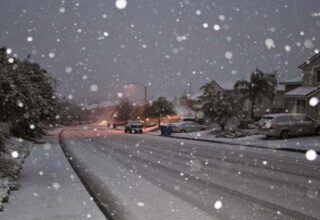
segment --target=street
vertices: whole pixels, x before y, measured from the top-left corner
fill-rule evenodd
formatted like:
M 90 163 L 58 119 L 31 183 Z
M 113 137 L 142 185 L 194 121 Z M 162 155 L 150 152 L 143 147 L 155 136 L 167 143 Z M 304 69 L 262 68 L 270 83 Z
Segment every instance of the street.
M 121 131 L 112 130 L 101 126 L 90 125 L 69 128 L 60 135 L 60 141 L 73 166 L 86 186 L 102 208 L 115 219 L 320 219 L 319 203 L 320 175 L 320 160 L 308 161 L 304 154 L 223 144 L 216 144 L 156 136 L 145 134 L 141 135 L 125 134 Z
M 0 129 L 0 220 L 189 220 L 320 220 L 320 13 L 319 0 L 228 1 L 220 0 L 190 1 L 122 0 L 105 1 L 2 0 L 0 10 Z

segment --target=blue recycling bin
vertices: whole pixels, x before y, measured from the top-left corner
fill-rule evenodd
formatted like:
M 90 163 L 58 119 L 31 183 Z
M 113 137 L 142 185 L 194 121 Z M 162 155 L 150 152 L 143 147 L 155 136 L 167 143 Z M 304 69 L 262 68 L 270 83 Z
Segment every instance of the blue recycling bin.
M 172 130 L 171 126 L 166 125 L 162 125 L 161 127 L 160 125 L 161 135 L 164 136 L 170 136 L 172 132 Z

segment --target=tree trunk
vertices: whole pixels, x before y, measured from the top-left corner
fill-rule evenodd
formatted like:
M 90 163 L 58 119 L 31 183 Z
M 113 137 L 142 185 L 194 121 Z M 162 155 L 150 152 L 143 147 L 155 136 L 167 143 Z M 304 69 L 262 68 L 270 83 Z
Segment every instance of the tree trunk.
M 252 100 L 251 103 L 251 119 L 253 119 L 254 121 L 255 117 L 255 100 Z
M 161 116 L 158 116 L 158 125 L 160 128 L 161 123 L 160 125 L 161 121 Z

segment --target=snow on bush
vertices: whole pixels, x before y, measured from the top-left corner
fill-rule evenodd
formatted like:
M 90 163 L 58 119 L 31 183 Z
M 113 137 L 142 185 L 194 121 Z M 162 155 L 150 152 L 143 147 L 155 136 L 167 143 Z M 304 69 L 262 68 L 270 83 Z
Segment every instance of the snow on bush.
M 10 191 L 19 189 L 18 177 L 24 160 L 28 155 L 30 150 L 30 146 L 28 142 L 24 142 L 19 139 L 9 138 L 8 137 L 9 128 L 8 125 L 1 123 L 0 126 L 1 127 L 0 134 L 0 142 L 1 146 L 0 157 L 0 211 L 3 211 L 3 202 L 8 202 L 9 198 Z

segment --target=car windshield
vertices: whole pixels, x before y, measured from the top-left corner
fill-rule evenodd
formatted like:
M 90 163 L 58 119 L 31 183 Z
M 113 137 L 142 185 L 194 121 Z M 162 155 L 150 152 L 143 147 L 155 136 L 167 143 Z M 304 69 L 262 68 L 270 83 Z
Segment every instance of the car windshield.
M 320 219 L 320 0 L 0 0 L 0 220 L 217 220 L 288 220 Z
M 262 118 L 262 120 L 267 121 L 273 120 L 275 118 L 270 116 L 266 116 Z
M 182 126 L 188 124 L 188 122 L 177 122 L 175 123 L 170 123 L 170 125 L 178 126 Z

